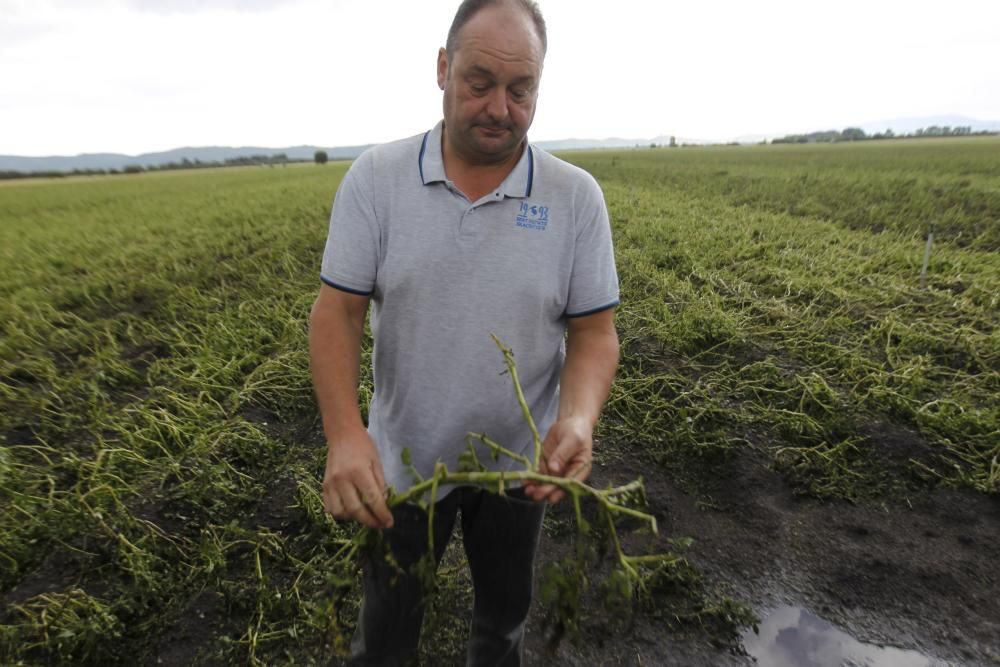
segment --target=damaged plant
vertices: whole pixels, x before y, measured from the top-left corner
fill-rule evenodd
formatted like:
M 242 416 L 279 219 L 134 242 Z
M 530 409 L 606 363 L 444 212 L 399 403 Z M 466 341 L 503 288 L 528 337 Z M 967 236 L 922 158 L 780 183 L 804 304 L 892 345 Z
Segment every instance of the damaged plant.
M 591 586 L 591 577 L 606 556 L 610 555 L 611 569 L 596 586 L 602 604 L 612 620 L 629 619 L 636 604 L 647 600 L 657 581 L 665 577 L 685 576 L 691 569 L 684 557 L 671 553 L 627 554 L 622 545 L 617 520 L 627 520 L 638 524 L 653 536 L 658 534 L 656 518 L 646 511 L 646 498 L 641 478 L 620 486 L 600 489 L 572 477 L 558 477 L 540 472 L 542 441 L 519 382 L 513 352 L 494 335 L 493 339 L 502 354 L 520 406 L 533 438 L 533 454 L 531 458 L 506 448 L 483 433 L 470 433 L 466 436 L 467 448 L 459 458 L 456 471 L 439 461 L 430 477 L 425 478 L 412 466 L 409 450 L 403 450 L 402 461 L 414 476 L 415 484 L 400 493 L 390 492 L 386 502 L 390 508 L 410 501 L 428 513 L 428 551 L 423 560 L 415 564 L 416 573 L 425 584 L 432 588 L 436 564 L 433 558 L 434 500 L 441 485 L 472 485 L 502 495 L 511 487 L 530 481 L 561 488 L 573 509 L 576 529 L 574 556 L 543 565 L 540 591 L 541 601 L 546 610 L 546 623 L 551 631 L 550 648 L 554 650 L 563 637 L 576 638 L 579 634 L 584 595 Z M 477 452 L 477 443 L 484 445 L 494 461 L 506 457 L 523 465 L 523 469 L 502 471 L 489 470 Z M 378 541 L 378 533 L 364 528 L 352 542 L 344 546 L 343 557 L 353 557 L 362 546 L 369 546 Z M 592 501 L 596 507 L 596 518 L 584 518 L 583 501 Z

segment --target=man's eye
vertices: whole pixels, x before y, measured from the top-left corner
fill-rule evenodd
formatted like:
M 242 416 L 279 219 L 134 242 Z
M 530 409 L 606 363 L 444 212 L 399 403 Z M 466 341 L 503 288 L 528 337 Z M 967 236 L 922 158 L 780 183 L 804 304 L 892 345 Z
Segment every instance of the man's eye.
M 525 99 L 528 95 L 528 91 L 525 89 L 511 89 L 511 94 L 513 98 L 517 100 L 521 100 Z
M 489 88 L 489 86 L 484 84 L 472 84 L 471 89 L 476 93 L 485 93 Z

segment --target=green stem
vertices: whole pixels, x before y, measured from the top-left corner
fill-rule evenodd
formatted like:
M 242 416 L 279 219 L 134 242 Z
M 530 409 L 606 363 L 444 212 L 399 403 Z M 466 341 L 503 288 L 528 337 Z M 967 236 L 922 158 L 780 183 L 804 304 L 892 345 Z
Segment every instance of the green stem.
M 680 556 L 668 556 L 665 554 L 650 554 L 652 555 L 630 556 L 624 556 L 625 560 L 631 563 L 647 563 L 670 564 L 678 563 L 684 560 L 684 558 Z
M 531 471 L 449 472 L 445 464 L 439 463 L 434 474 L 431 478 L 411 487 L 404 492 L 391 497 L 387 502 L 390 507 L 419 498 L 429 491 L 432 493 L 431 505 L 439 484 L 469 484 L 487 487 L 505 480 L 528 481 L 554 485 L 572 494 L 581 493 L 595 497 L 610 513 L 627 515 L 650 524 L 654 533 L 658 532 L 656 520 L 652 515 L 616 503 L 609 498 L 624 493 L 623 489 L 634 490 L 634 482 L 624 486 L 603 491 L 599 491 L 576 479 L 551 476 Z
M 434 474 L 431 480 L 430 497 L 428 511 L 428 549 L 429 553 L 434 553 L 433 525 L 434 511 L 436 503 L 437 490 L 440 476 L 447 476 L 447 470 L 443 463 L 439 462 L 435 466 Z
M 479 440 L 488 446 L 493 451 L 504 455 L 513 460 L 523 463 L 527 469 L 534 469 L 530 460 L 526 457 L 516 453 L 502 446 L 491 439 L 484 433 L 478 433 L 468 432 L 467 439 L 471 438 Z
M 505 364 L 511 376 L 518 401 L 525 419 L 533 435 L 534 451 L 534 461 L 531 468 L 537 470 L 540 464 L 542 449 L 542 441 L 522 390 L 517 373 L 512 350 L 504 345 L 496 335 L 491 333 L 492 338 L 504 356 Z
M 600 494 L 607 498 L 619 495 L 623 495 L 635 491 L 639 491 L 643 489 L 643 484 L 641 478 L 621 486 L 601 491 Z

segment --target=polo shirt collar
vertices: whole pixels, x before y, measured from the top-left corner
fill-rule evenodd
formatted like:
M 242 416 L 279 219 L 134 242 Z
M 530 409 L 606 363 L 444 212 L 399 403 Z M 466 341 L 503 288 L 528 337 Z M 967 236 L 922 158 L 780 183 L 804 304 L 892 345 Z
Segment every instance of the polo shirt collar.
M 444 122 L 442 119 L 429 131 L 423 137 L 418 159 L 419 172 L 424 185 L 439 182 L 448 183 L 444 168 L 442 150 L 442 138 Z M 526 148 L 515 166 L 500 185 L 498 189 L 505 197 L 522 198 L 530 196 L 533 184 L 534 170 L 533 150 L 528 143 Z

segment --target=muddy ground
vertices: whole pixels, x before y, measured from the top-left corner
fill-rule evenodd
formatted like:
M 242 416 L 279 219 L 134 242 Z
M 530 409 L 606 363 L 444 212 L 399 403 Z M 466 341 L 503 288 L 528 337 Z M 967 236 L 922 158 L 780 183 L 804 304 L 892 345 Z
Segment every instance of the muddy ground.
M 765 451 L 744 446 L 699 483 L 665 468 L 642 443 L 598 442 L 591 483 L 597 487 L 644 478 L 650 510 L 657 516 L 661 532 L 655 544 L 662 550 L 671 550 L 670 538 L 691 537 L 694 543 L 684 551 L 708 595 L 727 596 L 764 617 L 769 609 L 788 604 L 802 606 L 865 642 L 920 651 L 931 665 L 982 667 L 1000 664 L 1000 497 L 960 490 L 932 489 L 863 502 L 823 501 L 798 495 L 783 474 L 772 469 Z M 605 623 L 594 606 L 577 642 L 562 641 L 552 654 L 542 607 L 536 603 L 527 628 L 526 665 L 673 665 L 691 667 L 756 664 L 743 650 L 739 637 L 716 624 L 675 623 L 640 613 L 627 622 Z M 239 637 L 247 620 L 228 613 L 218 592 L 205 590 L 194 596 L 173 627 L 166 627 L 154 642 L 152 665 L 204 664 L 223 636 Z M 472 598 L 459 540 L 454 537 L 441 568 L 441 593 L 429 615 L 422 664 L 441 666 L 462 665 Z M 295 482 L 289 476 L 270 485 L 252 522 L 286 534 L 296 533 Z M 538 557 L 539 564 L 563 557 L 570 551 L 573 537 L 571 506 L 564 502 L 548 511 Z M 76 569 L 49 561 L 12 594 L 22 598 L 44 590 L 56 590 Z M 318 424 L 298 423 L 281 436 L 306 452 L 323 446 Z M 325 654 L 328 646 L 298 646 L 296 653 Z M 633 554 L 643 546 L 644 538 L 633 535 L 626 543 Z M 277 428 L 274 415 L 265 418 Z
M 659 549 L 673 550 L 667 539 L 690 536 L 694 542 L 684 553 L 702 577 L 706 595 L 727 596 L 765 618 L 768 610 L 787 604 L 802 606 L 863 642 L 919 651 L 931 666 L 1000 666 L 1000 498 L 962 490 L 939 489 L 865 502 L 823 501 L 797 495 L 784 476 L 769 467 L 766 453 L 744 447 L 703 483 L 677 479 L 640 444 L 597 442 L 597 462 L 590 481 L 596 488 L 643 478 L 651 511 L 659 518 Z M 690 667 L 758 664 L 742 648 L 739 638 L 716 625 L 676 624 L 638 613 L 629 623 L 605 623 L 593 608 L 577 642 L 561 641 L 553 654 L 542 610 L 537 600 L 527 627 L 526 665 L 672 665 Z M 421 664 L 439 666 L 464 665 L 464 645 L 473 599 L 458 536 L 454 536 L 442 564 L 440 597 L 429 613 Z M 571 507 L 565 502 L 549 509 L 538 557 L 539 564 L 566 556 L 573 540 Z M 647 540 L 637 535 L 627 541 L 634 554 Z
M 605 448 L 604 462 L 591 476 L 596 487 L 644 476 L 651 509 L 659 518 L 662 537 L 687 536 L 695 541 L 687 552 L 691 563 L 705 575 L 706 582 L 755 610 L 761 616 L 780 604 L 800 605 L 841 627 L 861 641 L 919 650 L 934 665 L 1000 666 L 1000 498 L 959 490 L 932 490 L 919 495 L 872 502 L 823 502 L 795 495 L 782 476 L 768 467 L 764 457 L 747 448 L 721 470 L 713 487 L 692 493 L 683 491 L 640 449 L 618 445 Z M 727 643 L 711 631 L 665 629 L 664 625 L 639 617 L 631 631 L 604 638 L 600 631 L 585 634 L 579 645 L 562 644 L 555 657 L 547 654 L 538 611 L 529 626 L 528 664 L 595 665 L 732 665 L 755 664 L 737 642 Z M 545 535 L 540 559 L 560 550 L 561 540 Z M 554 515 L 563 514 L 566 508 L 555 508 Z
M 1000 497 L 959 490 L 937 489 L 868 502 L 822 501 L 797 495 L 784 476 L 769 467 L 766 452 L 744 447 L 699 484 L 659 464 L 642 444 L 598 442 L 591 483 L 597 487 L 644 478 L 650 509 L 660 522 L 659 549 L 670 550 L 669 538 L 690 537 L 694 542 L 684 553 L 702 577 L 705 594 L 730 597 L 764 617 L 768 610 L 785 604 L 798 605 L 839 626 L 861 641 L 921 651 L 931 665 L 1000 666 Z M 526 665 L 673 665 L 690 667 L 756 664 L 743 650 L 738 635 L 712 624 L 674 623 L 642 613 L 627 622 L 605 623 L 593 607 L 577 642 L 563 641 L 552 654 L 542 608 L 536 603 L 527 628 Z M 246 627 L 246 618 L 228 612 L 218 591 L 204 590 L 194 595 L 174 626 L 164 627 L 155 639 L 151 665 L 217 664 L 211 656 L 224 636 L 239 637 Z M 445 667 L 464 664 L 464 646 L 473 599 L 458 538 L 453 539 L 441 568 L 441 592 L 429 615 L 422 664 Z M 295 511 L 295 481 L 291 477 L 275 480 L 251 522 L 288 535 L 301 531 Z M 567 502 L 549 509 L 537 562 L 546 563 L 567 555 L 573 542 L 572 511 Z M 79 574 L 77 566 L 50 559 L 10 595 L 22 598 L 48 590 L 58 590 Z M 280 435 L 306 452 L 323 446 L 318 424 L 299 424 Z M 303 658 L 326 654 L 330 647 L 298 645 L 292 652 Z M 634 554 L 644 539 L 633 535 L 626 544 Z M 273 415 L 266 416 L 273 428 L 279 425 Z M 330 657 L 329 665 L 344 661 Z
M 729 597 L 764 617 L 768 610 L 786 604 L 801 605 L 864 642 L 917 650 L 929 659 L 927 665 L 1000 666 L 1000 497 L 959 490 L 937 489 L 868 502 L 822 501 L 797 495 L 784 476 L 769 467 L 765 452 L 743 447 L 702 483 L 678 476 L 656 461 L 642 444 L 598 442 L 591 483 L 597 487 L 644 478 L 650 509 L 660 522 L 659 549 L 670 550 L 669 538 L 690 537 L 694 543 L 684 552 L 695 570 L 701 573 L 706 594 Z M 527 628 L 526 665 L 673 665 L 690 667 L 756 664 L 743 650 L 739 637 L 714 624 L 674 623 L 640 613 L 628 622 L 605 623 L 593 607 L 577 642 L 562 641 L 552 654 L 542 608 L 536 602 Z M 441 565 L 441 594 L 429 614 L 421 664 L 445 667 L 464 664 L 464 646 L 473 599 L 457 536 Z M 169 665 L 203 664 L 223 636 L 239 637 L 247 619 L 232 617 L 216 591 L 198 592 L 179 619 L 155 640 L 152 664 Z M 294 479 L 287 478 L 270 485 L 253 522 L 286 534 L 296 532 Z M 572 511 L 567 502 L 548 511 L 538 559 L 540 564 L 566 556 L 573 542 Z M 304 450 L 323 445 L 317 424 L 298 424 L 287 437 Z M 60 576 L 44 566 L 33 579 L 54 590 L 70 570 L 54 565 Z M 313 656 L 326 653 L 329 647 L 297 646 Z M 645 542 L 639 535 L 626 542 L 633 554 Z M 26 596 L 27 583 L 15 593 Z M 340 659 L 330 658 L 329 664 L 344 664 Z

